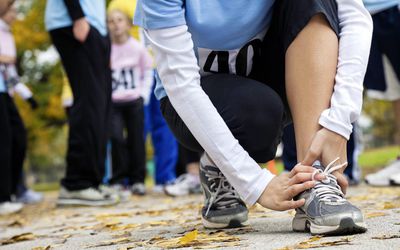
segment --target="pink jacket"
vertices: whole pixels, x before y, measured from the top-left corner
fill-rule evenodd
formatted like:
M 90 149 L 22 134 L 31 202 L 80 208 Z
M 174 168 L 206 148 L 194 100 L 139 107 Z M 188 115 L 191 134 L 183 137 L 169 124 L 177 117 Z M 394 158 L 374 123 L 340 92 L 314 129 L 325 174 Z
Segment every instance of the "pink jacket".
M 113 102 L 118 103 L 132 101 L 142 97 L 146 100 L 149 95 L 153 79 L 152 68 L 153 60 L 149 53 L 143 44 L 131 37 L 128 41 L 123 44 L 112 44 L 111 55 L 112 81 L 112 98 Z

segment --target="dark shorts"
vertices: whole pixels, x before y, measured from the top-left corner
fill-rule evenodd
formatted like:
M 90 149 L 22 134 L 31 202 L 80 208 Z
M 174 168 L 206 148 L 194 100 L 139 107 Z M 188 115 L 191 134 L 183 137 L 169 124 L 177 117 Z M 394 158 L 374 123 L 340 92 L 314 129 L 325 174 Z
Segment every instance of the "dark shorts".
M 253 77 L 257 80 L 265 83 L 277 92 L 284 102 L 286 110 L 288 122 L 290 122 L 290 112 L 287 102 L 285 86 L 285 55 L 288 48 L 297 36 L 314 16 L 319 14 L 323 15 L 339 39 L 339 23 L 337 11 L 337 4 L 335 0 L 278 0 L 275 4 L 274 14 L 271 25 L 262 44 L 261 53 L 259 61 L 255 63 L 255 71 Z
M 248 77 L 222 74 L 216 74 L 212 76 L 202 77 L 201 84 L 204 90 L 231 131 L 234 136 L 254 160 L 261 163 L 275 158 L 276 149 L 281 139 L 283 127 L 290 122 L 290 115 L 285 92 L 285 52 L 299 33 L 308 23 L 313 16 L 321 14 L 325 17 L 332 29 L 338 36 L 339 29 L 336 0 L 278 0 L 274 7 L 274 16 L 270 27 L 263 41 L 259 43 L 252 44 L 254 52 L 253 65 L 252 71 Z M 203 152 L 202 148 L 177 113 L 167 97 L 161 99 L 161 110 L 170 128 L 180 143 L 193 151 Z
M 383 54 L 387 57 L 398 79 L 400 80 L 400 12 L 397 6 L 394 7 L 373 15 L 374 28 L 370 55 L 368 67 L 364 82 L 365 86 L 368 90 L 386 91 L 388 87 L 388 79 L 385 78 L 385 73 L 383 59 Z

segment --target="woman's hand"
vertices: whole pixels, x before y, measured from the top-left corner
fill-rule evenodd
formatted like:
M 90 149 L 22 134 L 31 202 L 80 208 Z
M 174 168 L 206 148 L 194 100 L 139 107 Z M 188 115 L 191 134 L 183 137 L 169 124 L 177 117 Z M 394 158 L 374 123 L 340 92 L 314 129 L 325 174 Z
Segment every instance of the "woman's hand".
M 259 199 L 258 203 L 264 207 L 274 210 L 282 211 L 297 208 L 303 205 L 305 201 L 304 199 L 294 201 L 293 198 L 304 191 L 309 189 L 315 186 L 315 181 L 312 180 L 312 175 L 315 170 L 315 168 L 298 164 L 293 169 L 290 173 L 283 173 L 278 176 L 274 177 L 268 185 Z M 322 180 L 326 177 L 321 174 L 317 174 L 314 178 L 317 180 Z
M 83 17 L 82 18 L 75 20 L 73 26 L 73 32 L 75 39 L 77 39 L 79 42 L 84 43 L 86 40 L 88 36 L 90 30 L 90 26 L 87 20 Z
M 342 164 L 347 162 L 347 140 L 342 136 L 325 128 L 321 128 L 316 134 L 313 139 L 310 147 L 306 154 L 305 158 L 301 163 L 305 165 L 311 166 L 316 160 L 320 160 L 323 166 L 327 166 L 327 165 L 338 157 L 340 158 L 337 164 Z M 348 186 L 348 181 L 344 174 L 345 166 L 343 168 L 333 173 L 337 179 L 340 186 L 345 194 Z

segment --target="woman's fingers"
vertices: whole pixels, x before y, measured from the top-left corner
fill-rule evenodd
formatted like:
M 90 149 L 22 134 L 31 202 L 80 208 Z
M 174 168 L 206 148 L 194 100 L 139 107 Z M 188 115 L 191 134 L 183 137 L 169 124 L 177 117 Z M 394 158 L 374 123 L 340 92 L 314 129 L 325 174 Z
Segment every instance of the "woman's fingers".
M 289 179 L 289 186 L 296 184 L 304 183 L 304 182 L 308 181 L 312 181 L 313 173 L 299 173 Z M 320 181 L 326 178 L 326 176 L 322 174 L 319 173 L 314 175 L 314 180 L 319 181 Z
M 293 198 L 299 194 L 305 191 L 314 187 L 316 183 L 315 181 L 308 181 L 301 184 L 296 184 L 291 186 L 286 190 L 288 199 L 289 200 Z
M 295 176 L 296 174 L 301 173 L 313 173 L 315 170 L 316 169 L 310 166 L 307 166 L 299 164 L 297 164 L 291 171 L 289 174 L 290 179 L 291 178 Z
M 294 201 L 296 200 L 285 201 L 281 203 L 281 209 L 279 209 L 283 211 L 288 210 L 295 209 L 300 207 L 304 205 L 305 201 L 305 199 L 301 199 Z

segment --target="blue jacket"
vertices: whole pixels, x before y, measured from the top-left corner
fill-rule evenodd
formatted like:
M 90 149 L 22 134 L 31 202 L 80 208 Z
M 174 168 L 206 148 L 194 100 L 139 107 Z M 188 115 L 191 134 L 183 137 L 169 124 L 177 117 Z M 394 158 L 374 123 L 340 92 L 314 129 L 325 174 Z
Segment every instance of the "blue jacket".
M 365 6 L 371 14 L 374 14 L 381 11 L 388 9 L 397 5 L 400 5 L 400 0 L 363 0 Z
M 56 29 L 65 27 L 72 26 L 73 21 L 78 19 L 82 17 L 86 17 L 90 24 L 98 30 L 104 37 L 107 33 L 106 22 L 106 5 L 105 0 L 47 0 L 46 8 L 45 13 L 45 21 L 46 29 L 49 31 Z

